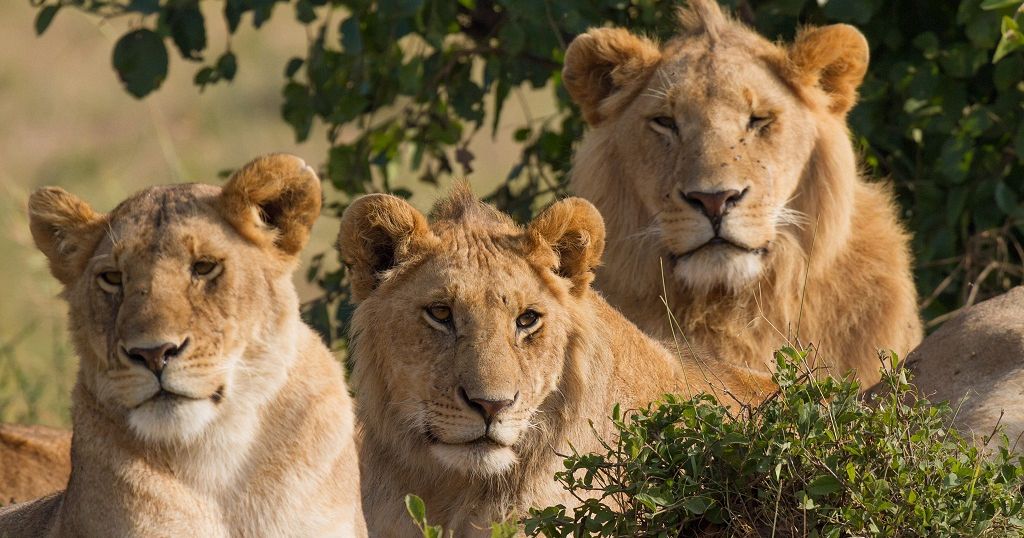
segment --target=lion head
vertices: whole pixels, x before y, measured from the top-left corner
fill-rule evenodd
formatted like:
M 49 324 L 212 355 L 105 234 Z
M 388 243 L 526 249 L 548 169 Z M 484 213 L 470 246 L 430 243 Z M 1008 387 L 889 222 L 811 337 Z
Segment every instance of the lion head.
M 680 12 L 681 34 L 663 46 L 623 29 L 594 29 L 576 39 L 567 50 L 563 76 L 566 88 L 593 129 L 578 156 L 572 182 L 578 193 L 605 208 L 596 198 L 627 207 L 634 214 L 620 218 L 641 220 L 647 227 L 633 233 L 656 238 L 660 254 L 676 279 L 699 293 L 717 288 L 732 291 L 743 289 L 763 275 L 777 250 L 792 242 L 808 248 L 815 233 L 819 239 L 816 256 L 829 257 L 829 244 L 841 243 L 848 232 L 851 184 L 816 184 L 825 158 L 820 146 L 832 143 L 821 135 L 830 125 L 845 135 L 844 117 L 856 100 L 856 90 L 866 71 L 869 51 L 865 38 L 851 26 L 837 25 L 803 31 L 789 47 L 771 43 L 743 25 L 727 19 L 713 0 L 696 0 Z M 617 159 L 625 176 L 613 179 L 619 184 L 611 187 L 597 168 Z M 827 158 L 847 161 L 853 166 L 852 151 L 830 152 Z M 587 152 L 604 152 L 600 160 Z
M 434 208 L 430 221 L 402 199 L 388 195 L 371 195 L 358 199 L 343 215 L 338 247 L 350 272 L 352 291 L 358 305 L 352 321 L 353 378 L 361 418 L 371 435 L 380 436 L 412 465 L 446 468 L 464 475 L 498 475 L 512 468 L 528 452 L 537 449 L 538 423 L 549 419 L 553 409 L 561 407 L 559 389 L 568 355 L 575 349 L 580 300 L 587 291 L 603 247 L 604 225 L 594 206 L 578 198 L 557 202 L 524 229 L 491 207 L 479 202 L 464 186 Z
M 320 206 L 320 188 L 315 173 L 298 158 L 278 155 L 257 159 L 235 173 L 224 188 L 195 184 L 152 187 L 126 200 L 108 214 L 97 213 L 84 202 L 60 188 L 43 188 L 32 194 L 29 202 L 30 224 L 35 243 L 48 259 L 52 272 L 64 286 L 63 295 L 70 307 L 70 327 L 80 359 L 79 389 L 90 393 L 103 415 L 128 429 L 144 441 L 185 443 L 196 439 L 230 409 L 248 409 L 285 380 L 286 367 L 278 357 L 291 357 L 287 346 L 295 346 L 293 330 L 298 303 L 290 277 Z

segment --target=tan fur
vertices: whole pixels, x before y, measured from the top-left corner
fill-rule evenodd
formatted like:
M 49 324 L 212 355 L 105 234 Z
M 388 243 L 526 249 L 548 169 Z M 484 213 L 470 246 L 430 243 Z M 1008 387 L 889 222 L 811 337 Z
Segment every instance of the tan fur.
M 529 507 L 578 502 L 556 484 L 552 475 L 561 468 L 562 453 L 599 450 L 598 435 L 608 438 L 614 430 L 607 418 L 616 402 L 626 409 L 642 406 L 666 392 L 713 391 L 732 403 L 721 391 L 727 386 L 739 399 L 753 400 L 768 389 L 766 379 L 719 365 L 678 358 L 636 328 L 588 286 L 603 249 L 604 225 L 594 206 L 575 197 L 554 204 L 524 228 L 475 198 L 462 186 L 449 198 L 437 203 L 429 221 L 405 201 L 385 194 L 360 197 L 343 215 L 338 248 L 360 286 L 352 326 L 353 381 L 362 433 L 361 452 L 364 509 L 371 536 L 417 536 L 417 531 L 405 513 L 402 497 L 411 492 L 424 498 L 431 523 L 441 524 L 457 536 L 487 535 L 490 522 L 523 516 Z M 483 414 L 469 403 L 474 399 L 513 402 L 487 426 Z M 439 323 L 427 312 L 438 304 L 450 308 L 451 325 Z M 519 327 L 516 320 L 529 309 L 540 315 L 536 326 Z
M 1024 453 L 1024 342 L 1024 287 L 1017 287 L 1004 294 L 966 309 L 930 335 L 909 355 L 907 362 L 914 375 L 913 382 L 924 396 L 935 402 L 948 400 L 956 411 L 955 426 L 980 444 L 989 439 L 998 424 L 1008 437 L 1012 447 Z M 998 444 L 998 437 L 992 437 L 992 449 Z
M 365 536 L 358 495 L 359 487 L 352 407 L 340 366 L 314 332 L 301 321 L 291 275 L 320 206 L 319 180 L 300 158 L 284 155 L 262 157 L 238 171 L 223 188 L 197 184 L 154 187 L 132 197 L 104 216 L 63 190 L 48 187 L 33 194 L 29 203 L 32 234 L 65 286 L 63 295 L 70 307 L 70 329 L 81 363 L 73 398 L 72 472 L 65 492 L 0 511 L 0 535 L 27 536 Z M 134 350 L 164 342 L 182 343 L 157 376 Z M 102 275 L 119 270 L 122 284 L 113 287 Z M 198 261 L 213 261 L 218 270 L 200 274 Z
M 66 484 L 70 470 L 70 457 L 71 435 L 68 431 L 36 425 L 30 426 L 11 424 L 0 424 L 0 506 L 27 501 L 63 489 Z
M 574 192 L 596 204 L 608 225 L 606 266 L 598 271 L 596 285 L 614 306 L 650 334 L 666 339 L 672 334 L 661 298 L 664 280 L 672 309 L 685 334 L 724 360 L 754 368 L 771 363 L 771 351 L 787 342 L 812 343 L 819 351 L 816 360 L 838 374 L 854 370 L 867 387 L 878 380 L 878 347 L 906 354 L 922 338 L 907 235 L 896 219 L 897 209 L 889 189 L 861 178 L 845 120 L 868 64 L 868 45 L 858 30 L 844 24 L 803 30 L 791 46 L 773 44 L 724 14 L 714 0 L 694 0 L 680 13 L 680 35 L 661 47 L 621 29 L 594 29 L 575 40 L 567 50 L 563 80 L 590 126 L 576 154 L 571 181 Z M 694 193 L 737 192 L 717 231 Z M 717 235 L 723 244 L 707 243 Z M 624 68 L 630 76 L 615 75 Z

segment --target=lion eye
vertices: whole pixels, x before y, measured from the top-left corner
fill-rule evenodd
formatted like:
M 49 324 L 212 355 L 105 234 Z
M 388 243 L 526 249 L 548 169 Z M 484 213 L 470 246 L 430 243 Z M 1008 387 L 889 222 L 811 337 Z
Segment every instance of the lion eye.
M 108 291 L 116 291 L 116 289 L 120 288 L 122 284 L 122 273 L 118 271 L 104 271 L 97 276 L 101 287 Z
M 517 327 L 521 329 L 528 329 L 536 325 L 540 318 L 540 314 L 532 310 L 527 310 L 517 317 L 516 322 Z
M 444 324 L 450 323 L 452 316 L 451 308 L 443 305 L 434 305 L 426 308 L 427 314 L 436 322 Z
M 654 124 L 660 127 L 671 131 L 676 132 L 678 128 L 676 121 L 672 118 L 668 116 L 658 116 L 651 120 Z
M 752 114 L 749 119 L 748 126 L 748 130 L 753 131 L 760 131 L 762 130 L 774 121 L 774 117 L 770 115 L 762 115 Z
M 209 277 L 214 276 L 220 268 L 220 264 L 211 260 L 202 260 L 195 262 L 192 266 L 192 270 L 195 275 L 202 277 Z

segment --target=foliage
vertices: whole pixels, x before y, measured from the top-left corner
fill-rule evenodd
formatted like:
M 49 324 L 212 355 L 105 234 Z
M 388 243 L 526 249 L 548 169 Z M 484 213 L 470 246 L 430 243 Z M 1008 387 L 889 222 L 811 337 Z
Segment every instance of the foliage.
M 628 536 L 645 537 L 706 535 L 739 536 L 1018 536 L 1024 533 L 1024 457 L 1010 455 L 1005 438 L 995 454 L 985 454 L 948 427 L 953 413 L 947 404 L 933 405 L 917 397 L 896 357 L 893 369 L 882 372 L 885 391 L 870 403 L 860 399 L 857 382 L 816 376 L 805 367 L 806 352 L 786 348 L 776 354 L 778 393 L 737 419 L 707 394 L 690 399 L 671 396 L 646 409 L 623 413 L 616 408 L 612 416 L 620 439 L 600 454 L 572 454 L 556 479 L 584 502 L 574 510 L 559 506 L 535 510 L 525 522 L 527 534 L 549 536 Z
M 652 0 L 324 0 L 224 0 L 221 15 L 230 35 L 236 34 L 246 18 L 256 29 L 288 7 L 310 37 L 306 52 L 284 64 L 281 114 L 300 140 L 307 139 L 315 122 L 323 123 L 331 146 L 323 167 L 325 180 L 346 199 L 370 191 L 389 191 L 399 161 L 417 172 L 422 181 L 433 184 L 443 175 L 472 173 L 473 156 L 467 142 L 480 133 L 494 135 L 507 102 L 523 87 L 548 88 L 557 104 L 554 115 L 533 118 L 514 133 L 522 155 L 491 199 L 523 219 L 552 195 L 564 192 L 573 145 L 584 129 L 560 82 L 560 69 L 566 44 L 589 27 L 611 24 L 667 38 L 673 31 L 675 2 Z M 872 67 L 850 121 L 872 176 L 891 178 L 915 236 L 913 247 L 919 263 L 917 277 L 927 318 L 943 319 L 945 313 L 1021 282 L 1024 164 L 1023 55 L 1011 53 L 1022 41 L 1014 12 L 1020 1 L 998 0 L 921 1 L 917 0 L 721 0 L 767 36 L 790 38 L 799 24 L 850 23 L 860 27 L 872 45 Z M 158 88 L 166 75 L 168 47 L 199 66 L 194 81 L 200 88 L 232 79 L 240 65 L 229 45 L 215 57 L 208 56 L 207 16 L 197 0 L 32 0 L 40 7 L 35 29 L 44 33 L 61 9 L 71 7 L 106 17 L 129 16 L 135 25 L 115 44 L 114 67 L 128 92 L 140 97 Z M 308 276 L 325 288 L 324 298 L 307 305 L 306 315 L 328 339 L 342 333 L 350 311 L 343 273 L 327 273 L 316 263 Z
M 405 496 L 405 502 L 407 510 L 417 528 L 422 532 L 423 538 L 443 538 L 446 534 L 441 526 L 433 525 L 429 524 L 426 515 L 426 510 L 425 505 L 421 498 L 412 494 Z M 514 524 L 504 523 L 496 523 L 491 525 L 491 538 L 512 538 L 516 535 L 517 529 Z M 449 531 L 448 536 L 453 536 L 453 532 Z

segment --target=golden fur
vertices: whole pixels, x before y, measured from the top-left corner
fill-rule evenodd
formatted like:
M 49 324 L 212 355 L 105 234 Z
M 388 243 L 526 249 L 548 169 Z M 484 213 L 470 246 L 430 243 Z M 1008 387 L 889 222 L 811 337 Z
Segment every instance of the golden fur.
M 27 501 L 60 490 L 66 485 L 70 469 L 70 456 L 71 434 L 67 431 L 41 426 L 27 426 L 12 424 L 0 424 L 0 506 Z
M 573 191 L 597 205 L 608 224 L 608 255 L 595 284 L 613 304 L 648 333 L 666 339 L 671 331 L 661 298 L 663 272 L 671 307 L 684 332 L 722 359 L 753 367 L 769 364 L 772 350 L 796 338 L 819 349 L 818 361 L 838 374 L 853 369 L 867 386 L 878 380 L 878 347 L 906 354 L 921 338 L 907 234 L 896 219 L 897 209 L 889 189 L 861 178 L 845 120 L 868 64 L 868 45 L 860 32 L 846 24 L 803 29 L 790 46 L 772 43 L 725 15 L 713 0 L 692 0 L 680 13 L 681 34 L 663 46 L 623 29 L 597 28 L 575 39 L 567 52 L 562 80 L 590 126 L 576 154 L 571 180 Z M 726 201 L 717 215 L 702 198 L 720 192 Z
M 72 195 L 58 188 L 44 188 L 31 195 L 29 206 L 32 234 L 64 288 L 63 295 L 70 307 L 70 331 L 81 362 L 73 399 L 72 472 L 65 492 L 0 511 L 0 535 L 31 536 L 363 536 L 352 405 L 339 364 L 311 329 L 301 322 L 291 276 L 320 206 L 320 187 L 314 171 L 294 156 L 274 155 L 257 159 L 236 173 L 223 188 L 197 184 L 154 187 L 131 197 L 108 214 L 98 214 Z M 177 345 L 172 351 L 151 352 L 166 342 Z
M 339 239 L 341 256 L 349 268 L 354 298 L 359 302 L 352 321 L 353 382 L 362 434 L 361 447 L 364 510 L 371 536 L 417 536 L 417 531 L 405 513 L 402 497 L 411 492 L 424 498 L 431 523 L 441 524 L 456 536 L 487 535 L 489 522 L 522 516 L 529 507 L 576 503 L 552 478 L 571 446 L 583 452 L 600 449 L 589 420 L 603 438 L 613 432 L 608 416 L 616 402 L 626 409 L 642 406 L 666 392 L 720 391 L 728 386 L 739 399 L 755 399 L 768 381 L 739 371 L 677 358 L 630 323 L 589 287 L 604 246 L 604 226 L 594 206 L 577 197 L 557 202 L 523 229 L 461 187 L 436 206 L 429 220 L 397 196 L 371 195 L 358 199 L 343 215 Z M 485 405 L 506 405 L 489 415 Z

